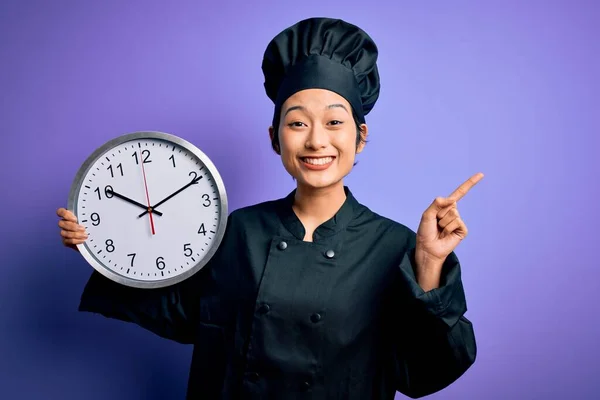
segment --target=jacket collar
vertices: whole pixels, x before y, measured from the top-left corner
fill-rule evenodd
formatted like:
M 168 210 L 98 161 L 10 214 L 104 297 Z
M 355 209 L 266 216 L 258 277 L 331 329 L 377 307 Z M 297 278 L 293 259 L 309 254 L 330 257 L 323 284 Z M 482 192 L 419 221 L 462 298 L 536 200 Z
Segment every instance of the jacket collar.
M 324 238 L 330 237 L 340 232 L 346 228 L 357 212 L 359 204 L 348 187 L 344 185 L 344 190 L 346 195 L 346 199 L 336 214 L 331 218 L 319 226 L 315 231 L 313 237 L 313 241 L 316 242 Z M 279 212 L 281 220 L 286 229 L 295 237 L 302 241 L 306 232 L 304 227 L 292 208 L 294 201 L 296 190 L 295 189 L 279 202 Z

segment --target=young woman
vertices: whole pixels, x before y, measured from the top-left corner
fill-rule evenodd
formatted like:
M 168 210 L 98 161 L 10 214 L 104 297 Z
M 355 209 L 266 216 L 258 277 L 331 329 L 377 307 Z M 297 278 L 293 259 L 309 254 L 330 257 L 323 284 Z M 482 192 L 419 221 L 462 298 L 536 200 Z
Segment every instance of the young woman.
M 297 188 L 286 197 L 239 209 L 230 213 L 224 239 L 208 265 L 183 283 L 163 289 L 138 289 L 122 286 L 94 272 L 82 295 L 80 310 L 131 322 L 173 341 L 195 344 L 188 388 L 188 399 L 393 399 L 397 391 L 414 398 L 430 394 L 449 386 L 475 362 L 476 346 L 472 324 L 464 317 L 466 302 L 460 275 L 460 264 L 453 250 L 468 233 L 455 204 L 483 175 L 476 174 L 447 198 L 438 198 L 425 210 L 416 234 L 406 226 L 374 213 L 356 199 L 342 180 L 352 170 L 356 154 L 364 150 L 368 129 L 364 118 L 377 101 L 380 84 L 376 65 L 377 47 L 364 31 L 339 19 L 313 18 L 298 23 L 278 34 L 266 48 L 263 64 L 266 92 L 275 104 L 273 123 L 269 130 L 273 149 L 280 155 L 284 167 L 297 182 Z M 71 211 L 61 208 L 57 211 L 64 245 L 72 247 L 85 241 L 86 233 Z

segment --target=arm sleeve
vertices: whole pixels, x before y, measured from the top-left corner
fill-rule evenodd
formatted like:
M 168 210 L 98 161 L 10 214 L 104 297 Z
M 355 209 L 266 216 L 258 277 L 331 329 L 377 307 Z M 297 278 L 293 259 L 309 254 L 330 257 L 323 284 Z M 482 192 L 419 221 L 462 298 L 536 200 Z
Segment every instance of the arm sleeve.
M 96 313 L 106 317 L 136 324 L 160 336 L 180 343 L 189 344 L 194 342 L 196 319 L 200 305 L 200 295 L 209 264 L 193 276 L 182 282 L 167 288 L 151 289 L 144 289 L 128 287 L 117 283 L 105 277 L 96 271 L 93 272 L 84 289 L 79 306 L 79 311 Z
M 475 361 L 477 351 L 473 325 L 463 314 L 467 311 L 465 295 L 461 279 L 460 264 L 454 252 L 449 255 L 444 263 L 439 287 L 426 292 L 418 284 L 414 272 L 415 260 L 414 239 L 409 246 L 399 265 L 401 294 L 397 299 L 402 301 L 403 318 L 396 328 L 395 342 L 396 346 L 395 359 L 396 370 L 395 374 L 396 390 L 412 398 L 419 398 L 444 389 L 465 373 Z
M 206 265 L 198 272 L 184 281 L 165 288 L 150 289 L 134 288 L 119 284 L 105 277 L 96 271 L 93 272 L 84 289 L 79 306 L 79 311 L 97 313 L 106 317 L 136 324 L 143 328 L 152 332 L 161 337 L 185 344 L 194 344 L 197 329 L 202 313 L 206 314 L 206 309 L 214 304 L 219 304 L 219 291 L 216 286 L 218 270 L 231 260 L 224 259 L 228 253 L 233 254 L 235 245 L 232 239 L 231 227 L 233 214 L 228 219 L 224 237 L 217 251 Z

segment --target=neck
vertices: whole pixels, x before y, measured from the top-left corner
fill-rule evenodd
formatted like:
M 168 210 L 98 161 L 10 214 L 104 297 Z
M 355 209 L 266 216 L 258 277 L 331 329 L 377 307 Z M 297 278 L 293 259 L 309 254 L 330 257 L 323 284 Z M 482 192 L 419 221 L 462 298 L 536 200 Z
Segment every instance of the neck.
M 328 220 L 334 216 L 339 210 L 346 199 L 343 183 L 341 181 L 331 187 L 321 188 L 308 188 L 301 185 L 298 185 L 295 195 L 294 204 L 293 208 L 298 215 L 300 219 L 305 219 L 319 224 Z

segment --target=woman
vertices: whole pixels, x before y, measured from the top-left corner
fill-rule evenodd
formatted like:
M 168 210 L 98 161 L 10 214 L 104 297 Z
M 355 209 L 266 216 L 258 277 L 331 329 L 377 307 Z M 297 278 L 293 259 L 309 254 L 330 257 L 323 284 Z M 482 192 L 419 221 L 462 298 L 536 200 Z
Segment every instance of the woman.
M 229 217 L 225 237 L 214 257 L 205 268 L 181 284 L 161 289 L 138 289 L 121 286 L 94 272 L 82 295 L 80 309 L 137 324 L 165 338 L 194 345 L 188 392 L 188 399 L 297 399 L 392 399 L 397 391 L 415 399 L 443 389 L 463 374 L 475 361 L 476 347 L 472 325 L 464 316 L 466 305 L 458 261 L 453 250 L 468 232 L 456 209 L 456 201 L 483 176 L 478 173 L 447 198 L 437 198 L 425 211 L 416 234 L 405 226 L 376 214 L 357 201 L 342 180 L 353 168 L 355 155 L 363 150 L 368 131 L 365 119 L 379 95 L 379 78 L 376 65 L 377 49 L 370 37 L 359 28 L 338 19 L 313 18 L 298 23 L 278 34 L 266 48 L 263 64 L 266 92 L 276 105 L 270 132 L 273 149 L 280 155 L 283 165 L 297 182 L 297 188 L 284 198 L 236 210 Z M 84 241 L 87 234 L 71 212 L 61 208 L 59 225 L 64 244 L 72 247 Z

